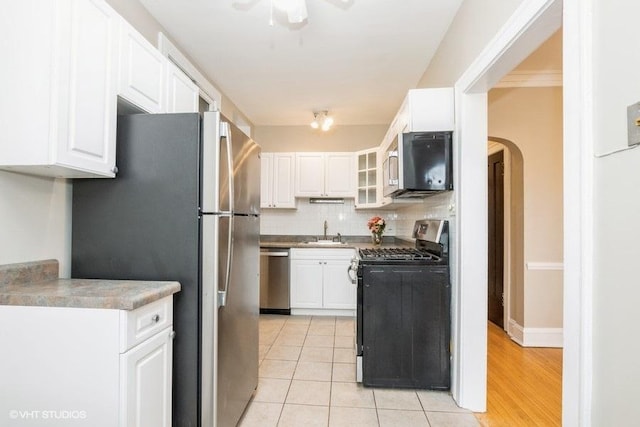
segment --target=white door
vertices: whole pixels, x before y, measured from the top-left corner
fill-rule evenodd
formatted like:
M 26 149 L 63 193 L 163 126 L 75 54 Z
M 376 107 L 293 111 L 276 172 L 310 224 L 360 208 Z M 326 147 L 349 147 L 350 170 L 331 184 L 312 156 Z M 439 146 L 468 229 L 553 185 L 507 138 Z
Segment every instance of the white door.
M 354 197 L 355 192 L 354 165 L 354 158 L 352 153 L 327 153 L 325 163 L 325 195 L 332 197 Z
M 295 195 L 299 197 L 321 197 L 325 195 L 324 186 L 324 155 L 321 153 L 296 153 L 296 162 L 295 166 L 296 186 Z
M 169 327 L 121 355 L 121 426 L 152 427 L 170 427 L 172 422 L 171 416 L 172 368 L 172 340 L 171 336 L 172 328 Z
M 273 207 L 273 153 L 261 153 L 261 181 L 260 208 L 268 208 Z
M 345 309 L 356 310 L 356 287 L 349 278 L 347 271 L 350 264 L 350 259 L 344 260 L 329 260 L 325 261 L 324 270 L 323 295 L 323 307 L 333 309 Z
M 322 308 L 323 288 L 323 261 L 315 260 L 293 260 L 291 263 L 291 308 Z
M 174 64 L 168 60 L 166 64 L 167 74 L 167 92 L 166 96 L 167 104 L 166 111 L 169 113 L 194 112 L 198 112 L 199 108 L 199 90 L 196 84 L 183 72 Z
M 274 154 L 273 163 L 273 188 L 272 198 L 274 206 L 280 208 L 295 208 L 294 187 L 294 156 L 290 153 L 285 154 Z
M 164 100 L 165 90 L 164 84 L 165 80 L 165 59 L 160 52 L 129 24 L 121 19 L 120 36 L 119 95 L 146 111 L 152 113 L 159 113 L 163 111 L 165 106 Z
M 116 118 L 118 15 L 105 2 L 90 0 L 76 0 L 69 3 L 61 3 L 61 7 L 71 7 L 62 14 L 69 17 L 70 21 L 61 26 L 61 37 L 71 46 L 61 61 L 61 74 L 66 72 L 69 77 L 68 87 L 62 87 L 60 98 L 61 118 L 58 134 L 57 162 L 78 169 L 97 172 L 106 175 L 112 175 L 115 164 L 115 142 Z

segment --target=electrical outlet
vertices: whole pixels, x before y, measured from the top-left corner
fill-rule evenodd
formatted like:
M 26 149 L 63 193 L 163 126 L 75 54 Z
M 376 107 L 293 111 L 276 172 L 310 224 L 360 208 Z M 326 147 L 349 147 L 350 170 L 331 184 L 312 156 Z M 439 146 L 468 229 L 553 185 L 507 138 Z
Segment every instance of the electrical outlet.
M 628 138 L 628 146 L 632 146 L 640 144 L 640 102 L 635 104 L 634 104 L 627 107 Z

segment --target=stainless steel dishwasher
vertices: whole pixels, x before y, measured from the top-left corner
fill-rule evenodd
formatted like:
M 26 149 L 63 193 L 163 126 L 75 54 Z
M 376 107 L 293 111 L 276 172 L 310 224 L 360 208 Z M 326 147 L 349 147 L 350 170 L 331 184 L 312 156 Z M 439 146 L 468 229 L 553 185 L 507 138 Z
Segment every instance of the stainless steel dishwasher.
M 277 314 L 290 314 L 290 278 L 289 249 L 275 248 L 261 248 L 260 257 L 260 313 Z

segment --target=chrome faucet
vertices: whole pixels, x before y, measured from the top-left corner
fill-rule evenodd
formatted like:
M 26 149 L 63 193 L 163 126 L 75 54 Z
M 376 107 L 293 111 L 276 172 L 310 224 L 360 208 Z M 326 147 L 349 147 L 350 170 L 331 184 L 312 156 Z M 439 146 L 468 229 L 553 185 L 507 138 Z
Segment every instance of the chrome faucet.
M 328 224 L 326 220 L 324 222 L 324 240 L 327 240 L 327 234 Z

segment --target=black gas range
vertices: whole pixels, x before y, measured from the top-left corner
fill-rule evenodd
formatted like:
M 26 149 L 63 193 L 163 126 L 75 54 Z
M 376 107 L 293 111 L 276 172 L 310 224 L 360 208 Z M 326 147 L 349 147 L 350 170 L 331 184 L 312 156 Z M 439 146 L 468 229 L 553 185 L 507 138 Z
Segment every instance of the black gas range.
M 358 257 L 360 266 L 377 264 L 410 265 L 448 265 L 448 222 L 443 220 L 420 220 L 415 223 L 412 235 L 416 240 L 414 247 L 376 248 L 369 248 L 359 249 Z
M 414 225 L 413 236 L 416 240 L 415 247 L 360 249 L 356 263 L 357 279 L 357 379 L 367 386 L 434 389 L 450 389 L 450 289 L 448 247 L 448 222 L 443 220 L 419 220 Z

